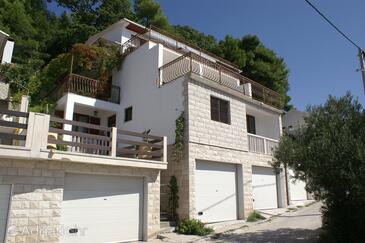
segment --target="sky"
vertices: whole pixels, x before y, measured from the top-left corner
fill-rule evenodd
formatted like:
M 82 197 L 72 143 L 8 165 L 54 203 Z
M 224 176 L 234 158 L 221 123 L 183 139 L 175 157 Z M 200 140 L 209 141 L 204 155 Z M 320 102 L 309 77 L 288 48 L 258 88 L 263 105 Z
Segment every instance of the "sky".
M 204 33 L 213 35 L 219 40 L 228 34 L 238 38 L 248 34 L 254 34 L 258 36 L 266 47 L 273 49 L 278 55 L 284 59 L 290 71 L 289 81 L 290 89 L 289 94 L 292 98 L 291 102 L 297 109 L 302 110 L 308 105 L 318 105 L 324 103 L 329 95 L 342 96 L 349 90 L 365 107 L 365 97 L 361 74 L 356 71 L 359 67 L 359 61 L 357 49 L 348 42 L 333 29 L 312 9 L 303 0 L 174 0 L 157 0 L 161 5 L 171 24 L 188 25 Z M 316 0 L 311 1 L 359 45 L 365 48 L 365 22 L 363 16 L 365 5 L 365 0 Z

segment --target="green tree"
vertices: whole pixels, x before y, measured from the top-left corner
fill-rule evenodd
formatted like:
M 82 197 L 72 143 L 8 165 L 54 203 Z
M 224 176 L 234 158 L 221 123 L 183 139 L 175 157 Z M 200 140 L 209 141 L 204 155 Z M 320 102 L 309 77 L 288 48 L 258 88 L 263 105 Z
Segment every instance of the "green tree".
M 281 139 L 279 146 L 275 153 L 276 166 L 283 164 L 294 170 L 296 178 L 307 181 L 307 190 L 314 193 L 317 199 L 323 200 L 323 227 L 327 233 L 321 238 L 328 242 L 364 242 L 365 220 L 365 135 L 365 112 L 360 103 L 349 94 L 340 98 L 330 97 L 324 105 L 308 108 L 309 116 L 305 118 L 306 125 L 298 131 L 295 135 L 285 136 Z
M 161 7 L 158 3 L 153 0 L 135 0 L 134 8 L 135 12 L 136 19 L 142 24 L 146 26 L 148 26 L 152 25 L 160 28 L 165 29 L 169 28 L 169 23 L 167 18 L 163 13 Z
M 123 18 L 127 18 L 131 19 L 134 18 L 132 11 L 132 5 L 130 0 L 107 0 L 109 1 L 104 1 L 97 10 L 98 14 L 97 23 L 97 28 L 100 30 L 107 28 L 109 25 L 113 24 Z

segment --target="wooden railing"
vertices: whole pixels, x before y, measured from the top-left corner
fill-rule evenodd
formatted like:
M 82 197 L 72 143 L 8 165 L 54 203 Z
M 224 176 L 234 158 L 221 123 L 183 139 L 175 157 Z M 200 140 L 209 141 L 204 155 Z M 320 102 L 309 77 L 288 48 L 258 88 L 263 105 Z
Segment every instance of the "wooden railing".
M 275 149 L 278 145 L 279 142 L 276 140 L 260 136 L 253 134 L 248 134 L 248 147 L 250 152 L 260 153 L 264 154 L 273 155 Z
M 62 119 L 61 118 L 51 117 L 48 140 L 48 148 L 57 150 L 82 153 L 120 157 L 124 157 L 140 159 L 155 160 L 159 160 L 166 161 L 166 139 L 163 137 L 123 130 L 95 125 L 81 122 Z
M 56 93 L 57 91 L 57 98 L 62 97 L 63 93 L 70 92 L 75 93 L 81 95 L 99 99 L 116 103 L 120 103 L 120 90 L 119 86 L 111 85 L 108 83 L 102 82 L 99 80 L 92 79 L 87 77 L 75 74 L 70 74 L 66 76 L 61 85 L 61 87 L 57 88 Z
M 160 83 L 164 84 L 172 81 L 188 73 L 193 73 L 217 83 L 235 90 L 250 96 L 254 99 L 276 108 L 281 109 L 282 105 L 280 96 L 277 92 L 273 91 L 258 83 L 245 77 L 218 63 L 209 60 L 196 54 L 190 52 L 166 64 L 159 68 Z M 251 94 L 248 89 L 246 90 L 244 86 L 246 84 L 251 84 Z
M 26 130 L 28 126 L 28 121 L 29 113 L 9 110 L 0 110 L 0 144 L 7 145 L 11 145 L 24 146 L 26 139 Z
M 162 137 L 147 134 L 143 133 L 139 133 L 123 130 L 118 129 L 117 132 L 117 149 L 116 147 L 117 156 L 126 157 L 131 157 L 141 159 L 158 159 L 163 157 L 164 143 L 164 138 Z

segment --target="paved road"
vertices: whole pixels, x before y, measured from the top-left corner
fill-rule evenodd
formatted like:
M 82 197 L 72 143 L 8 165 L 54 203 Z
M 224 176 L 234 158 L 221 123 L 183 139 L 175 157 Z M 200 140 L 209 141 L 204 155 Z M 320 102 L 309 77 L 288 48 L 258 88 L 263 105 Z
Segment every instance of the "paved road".
M 198 242 L 229 242 L 262 243 L 289 243 L 293 242 L 306 243 L 318 241 L 319 229 L 321 226 L 321 215 L 320 211 L 321 203 L 317 203 L 294 212 L 288 212 L 273 218 L 269 221 L 263 223 L 240 229 L 222 235 L 217 238 L 203 241 L 203 240 Z

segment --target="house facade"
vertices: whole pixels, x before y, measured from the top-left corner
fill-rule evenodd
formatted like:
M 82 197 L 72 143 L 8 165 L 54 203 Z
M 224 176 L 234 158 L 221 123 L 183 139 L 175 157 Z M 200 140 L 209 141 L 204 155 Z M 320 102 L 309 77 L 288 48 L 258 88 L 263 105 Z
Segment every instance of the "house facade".
M 300 180 L 296 180 L 293 178 L 294 172 L 288 168 L 287 174 L 288 182 L 288 200 L 291 205 L 303 205 L 308 200 L 312 200 L 312 195 L 307 192 L 305 187 L 306 183 Z M 292 135 L 296 135 L 301 128 L 305 125 L 305 117 L 308 116 L 308 113 L 294 109 L 287 111 L 283 116 L 283 130 L 285 134 Z
M 55 117 L 36 113 L 1 111 L 5 114 L 20 117 L 12 122 L 2 122 L 1 126 L 15 127 L 17 131 L 4 136 L 13 140 L 9 145 L 0 145 L 0 206 L 5 209 L 0 217 L 0 237 L 6 238 L 7 242 L 38 242 L 117 242 L 152 239 L 160 230 L 160 213 L 169 213 L 168 198 L 169 194 L 168 185 L 171 175 L 177 178 L 180 198 L 178 212 L 180 218 L 198 218 L 205 222 L 214 222 L 246 218 L 254 209 L 268 209 L 287 206 L 285 171 L 271 167 L 273 149 L 277 146 L 282 131 L 280 95 L 275 92 L 243 76 L 235 65 L 186 43 L 156 28 L 147 28 L 131 21 L 123 19 L 89 39 L 86 43 L 91 45 L 102 40 L 119 47 L 124 57 L 121 69 L 115 71 L 107 89 L 100 89 L 100 81 L 73 72 L 66 76 L 55 91 L 57 100 Z M 176 141 L 176 121 L 182 118 L 184 122 L 182 147 L 178 152 L 174 145 Z M 39 232 L 50 227 L 51 233 Z
M 113 84 L 121 88 L 120 102 L 116 117 L 116 124 L 125 129 L 139 131 L 150 130 L 157 134 L 162 133 L 167 136 L 169 154 L 173 154 L 175 139 L 175 121 L 183 114 L 185 122 L 184 150 L 182 159 L 176 161 L 173 156 L 169 157 L 168 169 L 161 173 L 161 212 L 168 212 L 168 183 L 172 175 L 177 177 L 180 201 L 178 211 L 181 218 L 197 218 L 207 222 L 242 219 L 255 209 L 266 209 L 286 206 L 287 201 L 284 171 L 275 169 L 271 166 L 272 158 L 272 150 L 277 144 L 282 132 L 280 98 L 277 93 L 239 74 L 240 70 L 235 65 L 190 45 L 154 27 L 148 28 L 124 19 L 89 39 L 87 43 L 92 44 L 103 38 L 120 46 L 125 56 L 122 67 L 113 77 Z

